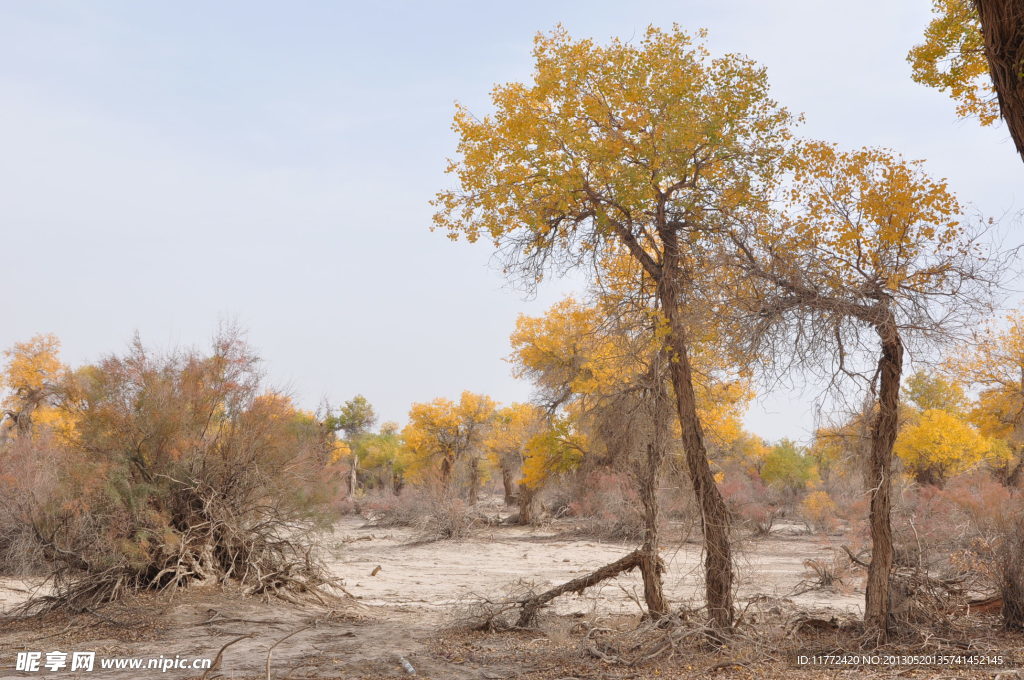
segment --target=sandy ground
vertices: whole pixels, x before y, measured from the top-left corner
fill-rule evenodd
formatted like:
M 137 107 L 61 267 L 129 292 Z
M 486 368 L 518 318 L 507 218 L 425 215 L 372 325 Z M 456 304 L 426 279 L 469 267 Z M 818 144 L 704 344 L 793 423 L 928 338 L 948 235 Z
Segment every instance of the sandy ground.
M 499 596 L 520 578 L 541 586 L 558 584 L 585 574 L 634 550 L 635 545 L 564 537 L 571 524 L 544 528 L 503 527 L 485 530 L 472 539 L 453 543 L 416 543 L 410 531 L 373 528 L 358 520 L 346 520 L 337 526 L 333 539 L 331 569 L 346 578 L 348 590 L 364 604 L 399 608 L 422 613 L 424 619 L 435 619 L 473 598 Z M 739 594 L 740 599 L 761 595 L 777 597 L 791 596 L 808 574 L 803 562 L 808 558 L 829 559 L 842 538 L 792 535 L 800 529 L 784 526 L 770 538 L 740 547 L 741 574 Z M 643 598 L 640 574 L 631 572 L 590 591 L 583 598 L 565 597 L 558 601 L 554 610 L 560 614 L 591 613 L 596 605 L 605 613 L 638 613 L 635 598 Z M 674 602 L 700 601 L 700 546 L 692 542 L 664 547 L 666 595 Z M 853 590 L 848 593 L 816 591 L 792 597 L 795 604 L 811 608 L 828 608 L 859 613 L 863 595 Z M 382 567 L 374 577 L 370 575 L 377 566 Z
M 466 540 L 422 543 L 411 530 L 374 528 L 359 518 L 346 518 L 326 540 L 329 564 L 358 602 L 338 609 L 307 609 L 196 589 L 170 598 L 155 596 L 71 618 L 52 615 L 44 621 L 0 621 L 0 678 L 195 678 L 203 675 L 195 671 L 109 670 L 21 673 L 13 670 L 16 651 L 96 651 L 98 657 L 214 657 L 227 642 L 219 668 L 206 677 L 250 678 L 378 678 L 407 677 L 400 661 L 404 658 L 417 669 L 416 677 L 458 680 L 510 678 L 702 677 L 606 668 L 578 654 L 578 641 L 560 636 L 571 669 L 549 660 L 558 654 L 553 633 L 454 634 L 444 631 L 470 602 L 481 597 L 498 598 L 519 578 L 541 585 L 570 580 L 621 556 L 633 546 L 566 535 L 572 523 L 545 528 L 492 527 Z M 828 559 L 842 538 L 795 535 L 795 527 L 783 528 L 778 535 L 745 544 L 741 554 L 740 605 L 757 595 L 788 597 L 807 576 L 805 559 Z M 552 620 L 636 618 L 640 576 L 629 573 L 580 597 L 568 596 L 557 602 Z M 666 547 L 666 591 L 675 604 L 699 600 L 699 545 L 685 543 Z M 791 597 L 801 607 L 858 613 L 863 595 L 856 584 L 846 592 L 815 591 Z M 8 580 L 0 582 L 0 607 L 10 608 L 26 598 L 33 584 Z M 734 677 L 767 677 L 745 671 Z M 817 677 L 847 677 L 831 673 Z

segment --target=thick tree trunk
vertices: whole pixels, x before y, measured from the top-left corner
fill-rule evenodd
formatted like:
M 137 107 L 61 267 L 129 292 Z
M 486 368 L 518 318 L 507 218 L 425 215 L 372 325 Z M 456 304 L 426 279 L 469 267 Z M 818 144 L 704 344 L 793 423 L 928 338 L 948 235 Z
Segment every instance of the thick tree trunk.
M 687 331 L 679 315 L 680 299 L 670 274 L 663 274 L 659 283 L 659 295 L 668 323 L 669 370 L 675 393 L 687 468 L 701 514 L 701 526 L 703 531 L 706 602 L 713 627 L 720 630 L 730 630 L 733 624 L 733 565 L 731 547 L 729 514 L 710 467 L 697 408 L 689 352 Z M 666 257 L 665 271 L 673 272 L 674 268 Z
M 537 491 L 520 482 L 518 486 L 519 490 L 518 501 L 518 507 L 519 509 L 517 521 L 519 525 L 528 525 L 533 523 L 534 519 L 534 498 Z
M 348 493 L 350 497 L 354 496 L 358 488 L 358 456 L 353 452 L 349 475 L 348 484 Z
M 504 498 L 504 504 L 507 506 L 515 505 L 516 499 L 514 477 L 514 472 L 504 460 L 501 463 L 501 469 Z
M 891 320 L 878 328 L 883 352 L 878 363 L 880 385 L 877 417 L 872 429 L 868 469 L 868 482 L 870 502 L 869 520 L 872 543 L 872 555 L 868 571 L 865 608 L 865 624 L 880 640 L 885 638 L 889 628 L 891 573 L 893 562 L 893 542 L 890 516 L 893 448 L 898 429 L 899 394 L 904 348 L 897 329 Z
M 647 443 L 646 456 L 640 469 L 639 482 L 640 497 L 643 509 L 644 539 L 640 551 L 640 570 L 643 578 L 645 600 L 650 618 L 657 621 L 668 613 L 668 605 L 664 595 L 662 577 L 664 566 L 659 553 L 659 510 L 657 492 L 661 470 L 671 435 L 671 406 L 663 371 L 665 352 L 660 352 L 655 358 L 649 374 L 650 384 L 649 407 L 651 411 L 652 431 L 651 441 Z
M 984 45 L 984 50 L 993 84 L 996 90 L 1001 115 L 1006 122 L 1019 154 L 1024 157 L 1024 7 L 1020 0 L 974 0 L 980 20 Z
M 451 481 L 454 464 L 453 456 L 447 454 L 442 458 L 441 469 L 441 478 L 442 490 L 446 495 L 450 491 Z

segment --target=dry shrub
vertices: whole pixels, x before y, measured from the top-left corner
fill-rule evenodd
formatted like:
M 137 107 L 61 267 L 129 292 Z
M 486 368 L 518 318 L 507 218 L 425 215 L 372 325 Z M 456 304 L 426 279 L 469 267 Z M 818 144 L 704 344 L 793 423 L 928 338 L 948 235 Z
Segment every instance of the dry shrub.
M 125 357 L 111 356 L 74 374 L 62 388 L 62 407 L 76 426 L 54 462 L 57 482 L 48 493 L 33 498 L 17 519 L 22 532 L 31 532 L 33 548 L 44 557 L 54 595 L 30 602 L 27 610 L 59 607 L 80 610 L 136 591 L 235 581 L 252 594 L 274 594 L 293 601 L 297 595 L 329 598 L 335 584 L 314 554 L 316 532 L 329 519 L 327 510 L 336 490 L 326 469 L 332 443 L 313 417 L 297 411 L 286 397 L 262 390 L 258 360 L 235 331 L 218 336 L 209 355 L 193 350 L 156 356 L 136 341 Z
M 964 595 L 959 591 L 972 590 L 991 593 L 1001 598 L 1004 625 L 1010 629 L 1024 629 L 1024 492 L 1006 487 L 986 473 L 976 472 L 953 477 L 944 488 L 929 485 L 911 484 L 897 495 L 893 526 L 898 566 L 902 567 L 904 584 L 897 578 L 894 582 L 897 599 L 912 600 L 910 605 L 901 606 L 921 609 L 919 613 L 909 612 L 904 616 L 912 623 L 920 623 L 931 614 L 935 620 L 948 620 L 966 611 Z
M 450 626 L 453 630 L 468 631 L 499 632 L 517 628 L 524 602 L 536 597 L 543 589 L 539 584 L 523 579 L 517 579 L 500 590 L 504 594 L 496 598 L 490 597 L 476 597 L 455 608 Z
M 1002 615 L 1004 627 L 1013 630 L 1024 630 L 1024 491 L 1003 486 L 987 474 L 975 473 L 954 478 L 943 491 L 946 498 L 956 506 L 970 532 L 965 549 L 960 553 L 959 560 L 962 567 L 978 576 L 982 585 L 1002 597 Z
M 51 503 L 58 484 L 57 471 L 61 453 L 60 446 L 51 435 L 36 437 L 18 437 L 0 447 L 0 574 L 24 576 L 37 574 L 45 570 L 46 561 L 32 528 L 36 510 Z
M 927 636 L 937 630 L 950 631 L 963 627 L 963 615 L 967 613 L 967 597 L 960 578 L 937 578 L 918 568 L 899 568 L 894 570 L 891 581 L 891 615 L 902 631 L 921 631 Z
M 911 567 L 951 576 L 949 558 L 953 554 L 966 548 L 968 539 L 966 527 L 959 532 L 954 530 L 958 523 L 958 508 L 943 490 L 935 486 L 912 484 L 895 492 L 892 519 L 895 553 L 895 561 L 898 566 Z
M 809 577 L 802 582 L 809 589 L 831 589 L 846 585 L 853 574 L 856 570 L 857 566 L 844 551 L 837 549 L 832 549 L 830 558 L 808 559 L 804 561 L 803 565 L 807 571 Z
M 488 522 L 486 518 L 459 498 L 436 487 L 404 487 L 399 495 L 388 492 L 367 494 L 359 503 L 360 510 L 375 526 L 390 527 L 410 527 L 418 531 L 420 541 L 468 538 L 478 526 Z
M 725 477 L 719 487 L 732 515 L 749 527 L 754 536 L 769 536 L 776 521 L 782 514 L 782 509 L 769 488 L 756 474 L 749 474 L 738 467 L 731 467 L 725 471 Z

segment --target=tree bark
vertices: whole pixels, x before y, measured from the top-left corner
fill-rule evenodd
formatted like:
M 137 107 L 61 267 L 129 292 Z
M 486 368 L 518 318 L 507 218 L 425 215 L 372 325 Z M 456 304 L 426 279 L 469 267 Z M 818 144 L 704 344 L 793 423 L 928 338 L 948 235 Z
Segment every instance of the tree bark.
M 1024 74 L 1024 4 L 1019 0 L 974 0 L 980 20 L 985 53 L 992 81 L 996 91 L 1001 115 L 1006 123 L 1019 154 L 1024 158 Z
M 644 585 L 644 596 L 650 618 L 657 621 L 668 613 L 668 607 L 664 596 L 662 578 L 664 566 L 659 554 L 657 487 L 658 473 L 662 464 L 663 449 L 653 443 L 647 445 L 647 456 L 641 471 L 640 488 L 640 497 L 643 508 L 644 526 L 644 539 L 639 552 L 639 565 Z
M 468 503 L 472 505 L 476 504 L 478 500 L 480 480 L 479 463 L 478 457 L 474 455 L 470 461 L 470 476 L 468 494 Z
M 354 496 L 358 488 L 358 456 L 353 452 L 348 483 L 348 492 L 350 497 Z
M 450 490 L 452 473 L 454 465 L 454 460 L 452 455 L 447 453 L 442 457 L 441 470 L 441 476 L 442 490 L 446 495 Z
M 516 501 L 515 495 L 514 472 L 506 462 L 502 458 L 501 469 L 504 498 L 504 504 L 507 506 L 515 505 Z
M 643 512 L 644 539 L 640 551 L 640 569 L 644 584 L 644 593 L 649 615 L 652 620 L 657 620 L 668 614 L 668 605 L 664 595 L 662 577 L 664 566 L 659 553 L 659 509 L 657 493 L 661 470 L 671 435 L 671 407 L 663 370 L 666 352 L 661 351 L 655 357 L 650 370 L 649 404 L 652 425 L 651 440 L 647 444 L 646 457 L 641 468 L 639 478 L 639 489 Z
M 726 505 L 714 479 L 709 463 L 701 425 L 697 409 L 688 345 L 688 334 L 680 315 L 680 298 L 674 282 L 674 273 L 679 265 L 666 254 L 664 271 L 658 283 L 659 296 L 668 324 L 669 373 L 674 387 L 688 472 L 701 513 L 701 526 L 703 531 L 706 602 L 713 627 L 720 630 L 731 630 L 733 623 L 733 568 L 730 537 L 730 519 Z M 673 244 L 665 243 L 666 253 L 675 248 Z
M 890 516 L 893 448 L 898 429 L 899 395 L 904 349 L 898 330 L 890 319 L 876 328 L 883 348 L 878 364 L 880 382 L 877 417 L 872 428 L 868 470 L 868 481 L 870 504 L 869 520 L 872 543 L 872 555 L 868 570 L 865 606 L 865 624 L 880 640 L 884 640 L 889 630 L 891 575 L 893 560 L 893 542 Z
M 563 594 L 570 593 L 582 593 L 585 589 L 602 581 L 616 576 L 621 573 L 638 567 L 641 561 L 640 550 L 635 550 L 620 559 L 584 576 L 574 579 L 540 594 L 522 601 L 522 609 L 517 623 L 517 627 L 526 627 L 532 624 L 539 609 L 548 602 Z
M 519 511 L 517 521 L 519 525 L 527 525 L 532 524 L 534 520 L 533 511 L 535 490 L 526 486 L 522 481 L 519 485 L 519 496 L 518 503 Z

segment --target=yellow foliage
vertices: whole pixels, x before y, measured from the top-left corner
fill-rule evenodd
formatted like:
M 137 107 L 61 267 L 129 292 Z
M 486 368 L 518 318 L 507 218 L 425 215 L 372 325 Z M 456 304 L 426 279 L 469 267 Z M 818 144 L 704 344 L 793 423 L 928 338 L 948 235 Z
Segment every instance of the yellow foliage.
M 495 113 L 481 118 L 459 105 L 453 127 L 459 138 L 458 157 L 448 168 L 461 188 L 436 195 L 434 225 L 454 239 L 488 237 L 528 257 L 551 249 L 603 258 L 628 246 L 630 256 L 637 260 L 663 249 L 651 218 L 661 207 L 701 224 L 710 206 L 717 211 L 733 210 L 754 200 L 753 195 L 778 170 L 777 162 L 790 137 L 791 115 L 770 99 L 765 69 L 736 53 L 712 59 L 703 44 L 704 32 L 691 36 L 677 27 L 664 31 L 651 27 L 639 42 L 612 41 L 606 45 L 571 38 L 563 28 L 535 38 L 534 47 L 535 68 L 531 84 L 510 83 L 494 87 L 491 96 Z
M 60 342 L 55 335 L 45 334 L 36 336 L 26 342 L 18 343 L 3 353 L 7 360 L 0 378 L 0 390 L 6 390 L 7 394 L 0 403 L 3 409 L 19 416 L 30 418 L 33 432 L 43 428 L 56 433 L 63 438 L 70 437 L 74 424 L 71 414 L 56 407 L 55 398 L 59 384 L 67 373 L 67 367 L 59 360 Z
M 985 461 L 998 462 L 998 458 L 1005 455 L 1005 449 L 993 445 L 991 440 L 979 434 L 976 429 L 960 417 L 940 409 L 930 409 L 917 414 L 908 425 L 902 429 L 897 439 L 894 450 L 909 471 L 913 473 L 919 481 L 939 483 L 951 475 L 966 471 Z
M 962 207 L 943 180 L 931 178 L 924 172 L 921 161 L 907 161 L 888 150 L 867 148 L 846 152 L 824 142 L 806 142 L 800 146 L 789 197 L 794 208 L 765 236 L 782 259 L 790 258 L 794 266 L 810 268 L 808 273 L 833 288 L 856 292 L 867 286 L 882 289 L 888 296 L 929 294 L 950 274 L 947 267 L 932 265 L 935 258 L 956 255 L 963 247 Z
M 977 396 L 969 411 L 969 419 L 979 430 L 981 434 L 1001 443 L 1006 452 L 1001 472 L 1007 477 L 1018 474 L 1024 462 L 1024 313 L 1018 310 L 1007 315 L 1005 319 L 990 324 L 979 333 L 972 352 L 955 354 L 947 363 L 947 368 L 961 380 L 979 389 Z
M 49 334 L 36 336 L 27 342 L 15 344 L 12 349 L 4 351 L 7 361 L 3 374 L 0 378 L 0 386 L 15 392 L 31 390 L 41 390 L 47 385 L 55 383 L 59 379 L 65 368 L 59 359 L 60 341 L 56 336 Z
M 489 397 L 464 391 L 458 402 L 442 398 L 426 403 L 415 403 L 410 407 L 409 422 L 402 432 L 411 477 L 421 479 L 429 473 L 438 472 L 447 476 L 462 458 L 475 453 L 486 433 L 486 428 L 494 414 L 496 403 Z
M 801 510 L 805 519 L 818 529 L 823 531 L 828 529 L 834 522 L 838 507 L 827 493 L 819 490 L 808 493 L 801 503 Z
M 962 117 L 976 116 L 984 126 L 991 124 L 999 117 L 998 105 L 987 62 L 979 17 L 973 0 L 933 0 L 933 19 L 926 29 L 923 42 L 912 49 L 907 57 L 913 68 L 912 76 L 915 81 L 947 93 L 957 104 L 957 114 Z
M 331 462 L 336 463 L 352 455 L 352 450 L 348 444 L 342 440 L 338 439 L 333 442 L 331 454 Z
M 530 404 L 514 403 L 506 407 L 498 409 L 495 413 L 483 444 L 492 463 L 497 466 L 506 465 L 517 470 L 521 466 L 525 456 L 524 450 L 528 442 L 543 426 L 544 414 L 542 410 Z
M 588 306 L 569 298 L 554 305 L 541 317 L 520 316 L 510 340 L 513 348 L 511 359 L 517 377 L 529 377 L 551 401 L 565 404 L 577 400 L 576 413 L 581 413 L 600 397 L 615 393 L 639 378 L 646 370 L 661 341 L 658 331 L 631 333 L 609 327 L 605 316 L 597 306 Z M 705 434 L 721 448 L 730 447 L 743 436 L 742 414 L 754 394 L 749 380 L 745 377 L 722 377 L 724 359 L 710 343 L 696 346 L 693 353 L 698 411 Z
M 523 467 L 523 482 L 527 487 L 538 488 L 550 477 L 570 472 L 578 467 L 582 461 L 587 450 L 587 437 L 573 429 L 570 419 L 560 418 L 555 421 L 551 427 L 533 437 L 527 442 Z

